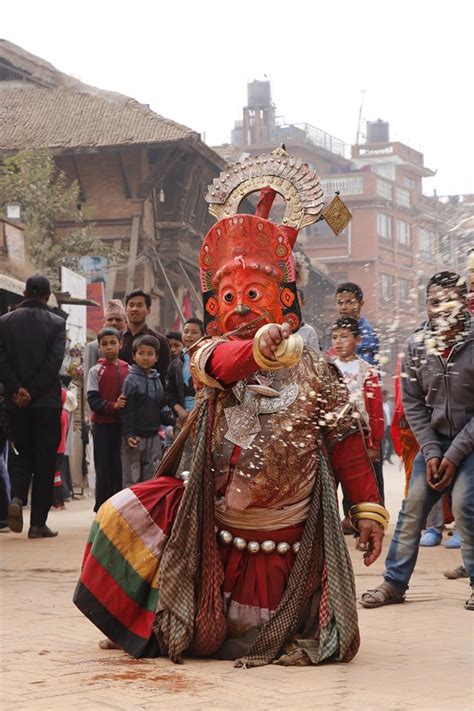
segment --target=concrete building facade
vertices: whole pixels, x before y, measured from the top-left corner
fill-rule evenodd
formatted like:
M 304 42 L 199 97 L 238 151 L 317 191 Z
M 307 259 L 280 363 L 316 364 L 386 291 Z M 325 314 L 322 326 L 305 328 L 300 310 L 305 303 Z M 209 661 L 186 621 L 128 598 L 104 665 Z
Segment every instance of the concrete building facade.
M 425 165 L 423 155 L 409 146 L 397 141 L 390 141 L 388 123 L 382 121 L 368 122 L 366 141 L 350 148 L 342 141 L 321 130 L 307 124 L 289 125 L 277 114 L 271 98 L 270 81 L 248 83 L 248 103 L 243 109 L 243 118 L 236 121 L 232 136 L 232 146 L 221 147 L 222 155 L 234 156 L 267 152 L 283 141 L 290 154 L 302 159 L 319 175 L 328 201 L 338 192 L 353 214 L 351 224 L 336 237 L 324 221 L 316 223 L 302 231 L 298 242 L 313 265 L 326 273 L 334 284 L 349 281 L 359 284 L 365 293 L 364 313 L 382 335 L 382 358 L 389 373 L 394 371 L 397 355 L 407 334 L 422 321 L 425 311 L 425 287 L 430 275 L 441 269 L 463 269 L 466 248 L 455 225 L 459 210 L 452 200 L 424 196 L 422 180 L 435 174 Z M 335 316 L 334 290 L 325 301 L 323 309 L 312 315 L 320 330 L 326 329 Z

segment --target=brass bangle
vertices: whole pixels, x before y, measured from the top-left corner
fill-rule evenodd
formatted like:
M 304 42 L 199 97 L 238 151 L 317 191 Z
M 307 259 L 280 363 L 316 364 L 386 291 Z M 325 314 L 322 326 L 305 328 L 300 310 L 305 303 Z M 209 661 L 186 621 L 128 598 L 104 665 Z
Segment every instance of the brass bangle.
M 266 324 L 257 331 L 254 337 L 253 346 L 253 357 L 260 369 L 265 371 L 272 370 L 277 370 L 283 367 L 277 360 L 273 360 L 268 358 L 261 353 L 260 346 L 260 338 L 273 324 Z
M 291 334 L 288 339 L 285 339 L 280 343 L 275 352 L 275 356 L 278 362 L 282 364 L 286 368 L 292 368 L 298 364 L 302 355 L 304 346 L 304 342 L 301 336 L 297 334 Z
M 253 357 L 259 367 L 263 370 L 276 370 L 284 368 L 292 368 L 300 361 L 304 346 L 304 340 L 297 334 L 291 334 L 288 339 L 283 339 L 275 351 L 275 360 L 269 359 L 261 353 L 260 344 L 260 338 L 273 324 L 267 324 L 258 330 L 254 337 L 253 350 Z
M 387 520 L 383 517 L 376 513 L 368 512 L 363 512 L 365 513 L 360 513 L 349 516 L 351 524 L 357 531 L 359 529 L 354 525 L 357 521 L 364 520 L 372 520 L 380 524 L 385 532 L 388 526 Z
M 380 504 L 373 502 L 361 502 L 363 503 L 356 504 L 352 506 L 349 512 L 349 515 L 353 514 L 352 515 L 360 513 L 369 512 L 376 513 L 385 519 L 388 523 L 390 519 L 390 515 L 388 511 L 385 507 Z

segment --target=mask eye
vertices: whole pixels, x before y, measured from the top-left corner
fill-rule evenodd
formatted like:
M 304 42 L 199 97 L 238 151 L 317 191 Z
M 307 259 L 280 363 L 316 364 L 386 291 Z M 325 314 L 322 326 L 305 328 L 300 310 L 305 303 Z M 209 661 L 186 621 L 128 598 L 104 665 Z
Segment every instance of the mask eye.
M 254 288 L 250 288 L 252 289 L 249 289 L 247 295 L 250 300 L 256 300 L 260 297 L 260 293 L 258 289 Z
M 228 291 L 224 293 L 223 298 L 226 303 L 231 303 L 233 300 L 234 296 L 232 292 L 230 291 Z

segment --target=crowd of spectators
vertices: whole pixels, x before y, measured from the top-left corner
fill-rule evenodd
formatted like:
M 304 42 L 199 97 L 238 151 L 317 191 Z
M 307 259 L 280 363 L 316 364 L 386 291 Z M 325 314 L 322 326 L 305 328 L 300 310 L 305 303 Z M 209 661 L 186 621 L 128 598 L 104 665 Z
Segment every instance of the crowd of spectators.
M 331 328 L 331 344 L 326 354 L 340 372 L 358 416 L 375 473 L 382 503 L 384 499 L 383 462 L 391 463 L 394 452 L 402 457 L 406 475 L 406 494 L 388 555 L 384 581 L 379 587 L 364 594 L 361 604 L 370 608 L 403 601 L 416 560 L 419 545 L 439 545 L 445 524 L 455 518 L 456 528 L 448 547 L 462 547 L 464 566 L 446 573 L 447 577 L 470 577 L 474 584 L 474 538 L 472 508 L 474 504 L 473 414 L 474 390 L 474 338 L 469 319 L 474 307 L 464 279 L 449 271 L 434 274 L 427 287 L 427 318 L 407 341 L 396 379 L 395 403 L 391 401 L 379 368 L 379 337 L 363 314 L 364 295 L 358 284 L 348 282 L 337 285 L 335 303 L 338 316 Z M 151 310 L 151 296 L 140 289 L 127 294 L 124 305 L 116 298 L 106 304 L 103 327 L 85 349 L 83 363 L 84 392 L 92 431 L 95 499 L 94 510 L 121 489 L 153 477 L 164 453 L 184 426 L 193 410 L 196 396 L 191 369 L 191 352 L 204 335 L 203 322 L 192 316 L 181 329 L 162 334 L 147 325 Z M 47 277 L 35 274 L 26 281 L 25 300 L 0 320 L 0 530 L 23 531 L 23 508 L 30 502 L 29 538 L 49 538 L 58 535 L 46 525 L 50 508 L 62 508 L 73 488 L 64 463 L 72 411 L 76 406 L 73 393 L 62 386 L 59 373 L 65 356 L 66 322 L 48 307 L 51 289 Z M 319 342 L 314 327 L 303 323 L 300 332 L 307 346 L 319 352 Z M 189 437 L 182 452 L 179 473 L 187 472 L 192 464 L 192 441 Z M 344 500 L 343 532 L 355 535 L 346 515 L 352 503 Z M 467 609 L 474 609 L 474 599 L 466 603 Z M 304 293 L 299 290 L 299 301 L 304 306 Z

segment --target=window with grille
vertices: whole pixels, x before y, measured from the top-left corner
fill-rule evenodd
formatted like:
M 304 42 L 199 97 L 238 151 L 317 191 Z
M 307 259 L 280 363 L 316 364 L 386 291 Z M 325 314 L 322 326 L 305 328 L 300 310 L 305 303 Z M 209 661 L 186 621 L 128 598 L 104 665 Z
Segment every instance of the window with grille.
M 436 261 L 436 236 L 433 232 L 420 228 L 418 231 L 418 248 L 421 258 L 426 261 Z
M 391 241 L 392 239 L 392 220 L 391 216 L 385 213 L 378 212 L 377 215 L 377 231 L 380 238 L 384 240 Z
M 401 278 L 399 280 L 399 290 L 400 302 L 410 302 L 410 294 L 412 287 L 412 283 L 409 279 Z
M 394 182 L 396 178 L 396 168 L 394 164 L 388 163 L 381 163 L 379 164 L 374 164 L 371 168 L 371 170 L 380 176 L 386 179 Z
M 411 224 L 403 220 L 397 219 L 397 238 L 398 244 L 405 247 L 409 247 L 411 243 Z
M 417 186 L 416 180 L 410 177 L 406 176 L 403 178 L 404 187 L 410 190 L 416 190 Z
M 446 234 L 441 237 L 440 242 L 440 246 L 441 254 L 446 263 L 450 263 L 452 264 L 455 257 L 455 249 L 454 236 L 451 234 Z
M 379 282 L 380 288 L 380 297 L 383 302 L 393 301 L 394 281 L 394 276 L 390 274 L 381 273 Z

